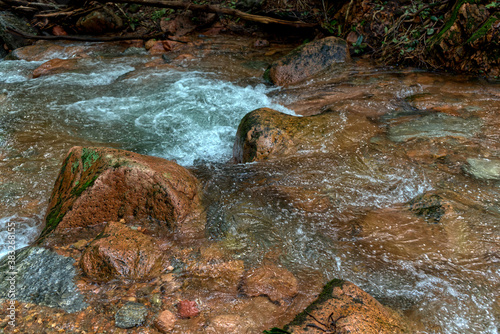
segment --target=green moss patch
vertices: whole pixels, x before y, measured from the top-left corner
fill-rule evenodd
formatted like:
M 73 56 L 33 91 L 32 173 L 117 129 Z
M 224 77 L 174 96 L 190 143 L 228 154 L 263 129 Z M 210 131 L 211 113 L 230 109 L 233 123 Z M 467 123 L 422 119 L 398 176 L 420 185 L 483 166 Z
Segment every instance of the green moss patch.
M 100 158 L 100 155 L 94 150 L 86 148 L 82 148 L 82 158 L 83 170 L 84 172 L 88 170 L 92 165 L 94 163 Z

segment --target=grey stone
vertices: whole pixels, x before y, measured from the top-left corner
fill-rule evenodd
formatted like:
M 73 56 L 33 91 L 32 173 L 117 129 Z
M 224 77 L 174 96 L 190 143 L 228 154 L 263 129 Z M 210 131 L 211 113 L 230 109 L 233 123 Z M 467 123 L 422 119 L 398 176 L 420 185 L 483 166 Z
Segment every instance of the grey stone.
M 15 267 L 10 266 L 14 263 L 10 263 L 9 254 L 0 259 L 0 298 L 5 299 L 13 299 L 24 302 L 32 303 L 45 306 L 60 308 L 68 312 L 77 312 L 86 308 L 87 306 L 73 281 L 76 274 L 73 264 L 75 259 L 64 257 L 44 248 L 34 247 L 26 247 L 15 252 Z M 11 283 L 15 282 L 15 291 L 11 290 Z M 14 296 L 9 294 L 13 292 Z
M 5 43 L 10 50 L 12 50 L 24 46 L 28 45 L 28 42 L 23 38 L 8 32 L 6 29 L 11 28 L 29 34 L 36 34 L 36 31 L 29 26 L 28 22 L 20 18 L 9 12 L 4 11 L 0 13 L 0 50 L 3 50 L 3 46 Z
M 482 123 L 479 118 L 462 118 L 438 113 L 426 116 L 390 127 L 388 133 L 389 139 L 395 142 L 404 142 L 413 138 L 425 138 L 450 137 L 454 137 L 471 138 L 478 134 L 481 130 Z
M 491 180 L 500 180 L 500 159 L 498 158 L 486 159 L 488 158 L 468 158 L 465 166 L 464 164 L 464 170 L 471 175 L 478 179 Z
M 141 325 L 144 322 L 147 315 L 147 308 L 143 305 L 139 303 L 131 302 L 127 302 L 115 315 L 115 326 L 117 327 L 126 329 Z

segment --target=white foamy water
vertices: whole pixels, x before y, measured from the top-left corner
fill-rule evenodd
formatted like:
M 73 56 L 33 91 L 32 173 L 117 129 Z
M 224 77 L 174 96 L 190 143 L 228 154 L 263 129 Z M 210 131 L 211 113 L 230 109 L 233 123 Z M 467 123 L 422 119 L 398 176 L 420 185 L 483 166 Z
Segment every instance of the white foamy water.
M 293 112 L 274 102 L 267 95 L 271 90 L 262 84 L 243 87 L 213 78 L 212 74 L 196 72 L 169 71 L 157 72 L 148 69 L 134 72 L 134 66 L 140 65 L 141 61 L 132 59 L 120 63 L 103 64 L 90 61 L 83 63 L 79 73 L 67 73 L 19 82 L 15 91 L 10 93 L 4 107 L 0 106 L 0 113 L 16 113 L 10 118 L 25 117 L 40 118 L 40 122 L 51 122 L 52 131 L 65 132 L 90 140 L 117 145 L 121 148 L 175 160 L 182 165 L 191 165 L 198 161 L 223 162 L 231 157 L 233 141 L 239 122 L 245 114 L 257 108 L 268 107 L 287 113 Z M 23 62 L 16 65 L 21 66 L 29 63 Z
M 19 217 L 16 215 L 12 215 L 14 216 L 0 217 L 0 259 L 11 250 L 17 250 L 26 246 L 39 235 L 38 220 L 25 217 Z

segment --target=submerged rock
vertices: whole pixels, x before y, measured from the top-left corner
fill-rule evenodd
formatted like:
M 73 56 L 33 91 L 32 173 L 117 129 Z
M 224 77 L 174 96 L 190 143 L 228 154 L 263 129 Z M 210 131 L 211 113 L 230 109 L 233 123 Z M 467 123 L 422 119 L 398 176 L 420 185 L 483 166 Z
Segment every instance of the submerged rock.
M 45 219 L 46 225 L 42 233 L 41 239 L 56 229 L 62 231 L 67 228 L 83 228 L 106 222 L 124 220 L 128 222 L 152 222 L 158 233 L 169 233 L 196 234 L 203 231 L 202 210 L 198 190 L 198 181 L 188 170 L 168 160 L 110 148 L 86 147 L 73 147 L 65 159 L 53 190 Z M 102 228 L 96 232 L 102 232 Z
M 37 68 L 33 72 L 33 78 L 37 78 L 43 76 L 51 75 L 69 71 L 75 69 L 78 63 L 78 59 L 62 59 L 56 58 L 44 63 Z
M 244 262 L 241 260 L 221 261 L 213 260 L 205 263 L 195 264 L 188 266 L 189 277 L 186 281 L 192 286 L 199 288 L 201 290 L 209 290 L 213 292 L 220 292 L 230 294 L 234 296 L 238 295 L 238 286 L 244 274 Z
M 154 239 L 140 232 L 131 229 L 121 223 L 111 222 L 107 224 L 102 234 L 89 245 L 83 253 L 81 260 L 80 265 L 84 273 L 96 281 L 108 281 L 114 278 L 123 278 L 135 280 L 148 280 L 155 277 L 158 277 L 167 266 L 164 262 L 164 255 Z
M 320 153 L 335 152 L 349 148 L 354 148 L 371 137 L 379 130 L 363 116 L 352 114 L 346 114 L 338 112 L 330 112 L 318 115 L 306 117 L 298 117 L 284 114 L 270 108 L 261 108 L 248 113 L 242 120 L 238 128 L 233 149 L 233 159 L 238 163 L 264 160 L 281 157 L 297 153 Z
M 463 168 L 469 174 L 478 179 L 487 180 L 500 180 L 500 159 L 496 158 L 491 159 L 485 158 L 479 159 L 473 158 L 469 158 Z
M 133 302 L 129 302 L 123 306 L 115 315 L 115 326 L 117 327 L 126 329 L 135 327 L 141 325 L 145 321 L 147 314 L 147 308 L 142 304 Z
M 438 113 L 424 116 L 418 119 L 395 125 L 389 128 L 388 135 L 389 139 L 395 142 L 404 142 L 414 138 L 426 138 L 447 137 L 470 138 L 475 136 L 481 132 L 482 121 L 478 118 L 464 118 Z
M 203 333 L 210 334 L 243 334 L 252 332 L 251 324 L 246 317 L 246 316 L 234 314 L 224 314 L 213 317 L 209 322 Z
M 75 284 L 74 279 L 76 272 L 73 264 L 75 259 L 64 257 L 44 248 L 32 247 L 28 247 L 17 251 L 4 257 L 0 261 L 0 298 L 12 298 L 10 294 L 14 288 L 15 300 L 46 306 L 60 308 L 68 312 L 77 312 L 85 309 L 87 305 Z M 12 272 L 16 273 L 14 276 Z
M 270 80 L 274 85 L 287 86 L 309 78 L 329 68 L 334 64 L 338 63 L 342 63 L 350 60 L 350 56 L 347 43 L 346 41 L 336 37 L 328 37 L 311 42 L 301 46 L 296 49 L 289 54 L 271 64 L 264 75 L 266 79 Z
M 263 295 L 268 296 L 271 301 L 282 304 L 284 300 L 289 300 L 298 294 L 298 282 L 294 275 L 285 268 L 269 265 L 265 265 L 265 266 L 249 270 L 245 276 L 242 289 L 246 295 L 254 297 Z
M 305 333 L 310 334 L 318 334 L 328 332 L 343 334 L 352 333 L 374 334 L 383 333 L 400 333 L 407 332 L 407 326 L 397 314 L 382 305 L 367 293 L 352 283 L 346 281 L 334 279 L 327 284 L 316 301 L 311 304 L 290 323 L 284 329 L 293 334 Z
M 192 318 L 198 316 L 200 312 L 198 308 L 196 301 L 184 300 L 182 301 L 181 301 L 177 304 L 177 308 L 179 317 L 183 319 Z

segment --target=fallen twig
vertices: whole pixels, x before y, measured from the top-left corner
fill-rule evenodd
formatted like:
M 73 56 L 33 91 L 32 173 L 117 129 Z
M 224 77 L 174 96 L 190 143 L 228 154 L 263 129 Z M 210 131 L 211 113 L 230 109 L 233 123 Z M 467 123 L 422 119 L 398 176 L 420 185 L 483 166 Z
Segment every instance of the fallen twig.
M 12 33 L 27 39 L 42 40 L 65 40 L 76 41 L 99 42 L 119 41 L 130 40 L 141 40 L 158 39 L 158 38 L 171 40 L 182 43 L 187 43 L 185 42 L 169 38 L 165 38 L 163 33 L 148 35 L 137 36 L 139 35 L 119 36 L 100 37 L 82 36 L 73 36 L 69 35 L 61 36 L 40 36 L 28 34 L 22 32 L 11 28 L 7 28 L 8 31 Z

